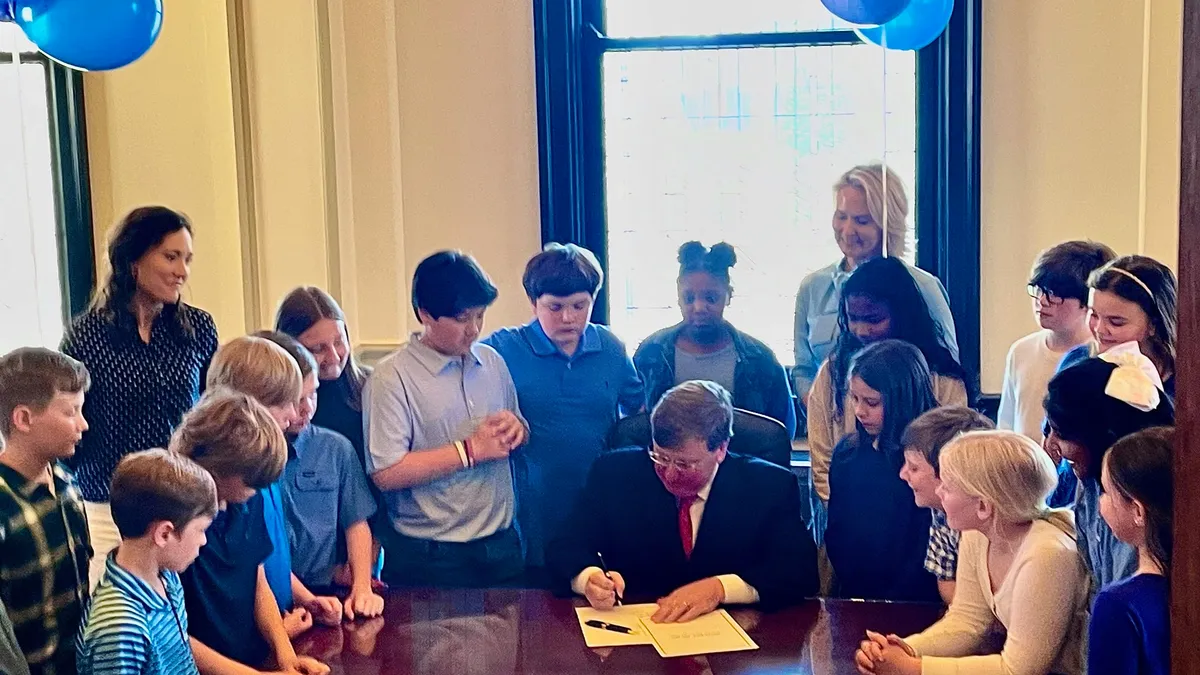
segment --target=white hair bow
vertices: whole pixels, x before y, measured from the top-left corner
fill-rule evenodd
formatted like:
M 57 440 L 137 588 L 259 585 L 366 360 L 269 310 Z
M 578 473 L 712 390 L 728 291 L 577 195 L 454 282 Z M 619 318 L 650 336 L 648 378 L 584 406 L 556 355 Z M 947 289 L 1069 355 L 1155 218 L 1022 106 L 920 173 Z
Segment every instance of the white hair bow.
M 1105 394 L 1130 405 L 1144 412 L 1149 412 L 1158 407 L 1161 399 L 1162 382 L 1160 374 L 1151 360 L 1140 352 L 1137 342 L 1128 342 L 1115 346 L 1098 357 L 1117 366 L 1112 372 L 1105 389 Z

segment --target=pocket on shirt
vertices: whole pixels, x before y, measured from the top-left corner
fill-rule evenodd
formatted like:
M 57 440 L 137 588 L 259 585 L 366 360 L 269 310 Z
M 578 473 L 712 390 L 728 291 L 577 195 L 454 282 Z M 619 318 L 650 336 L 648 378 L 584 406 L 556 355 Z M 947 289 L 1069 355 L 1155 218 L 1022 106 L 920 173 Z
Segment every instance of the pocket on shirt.
M 297 489 L 303 492 L 330 492 L 337 489 L 337 484 L 333 476 L 325 475 L 314 472 L 311 473 L 299 474 L 294 478 L 294 483 Z
M 831 344 L 835 339 L 838 329 L 838 318 L 836 314 L 829 314 L 816 317 L 812 322 L 810 326 L 810 344 L 815 347 Z

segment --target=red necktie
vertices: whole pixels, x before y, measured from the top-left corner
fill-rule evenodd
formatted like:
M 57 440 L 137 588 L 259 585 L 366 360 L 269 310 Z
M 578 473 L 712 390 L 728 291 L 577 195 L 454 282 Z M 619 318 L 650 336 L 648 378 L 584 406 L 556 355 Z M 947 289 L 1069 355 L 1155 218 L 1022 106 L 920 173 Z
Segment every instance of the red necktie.
M 689 560 L 693 549 L 693 526 L 690 509 L 698 498 L 694 496 L 679 498 L 678 515 L 679 532 L 685 556 Z

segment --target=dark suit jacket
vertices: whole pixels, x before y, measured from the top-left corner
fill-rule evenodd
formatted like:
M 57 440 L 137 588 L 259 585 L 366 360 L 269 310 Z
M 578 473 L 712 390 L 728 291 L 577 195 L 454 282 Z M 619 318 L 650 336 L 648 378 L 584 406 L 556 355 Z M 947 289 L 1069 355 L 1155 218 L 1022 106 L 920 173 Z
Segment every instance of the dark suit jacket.
M 603 455 L 595 461 L 574 511 L 548 550 L 547 561 L 558 581 L 566 585 L 587 566 L 598 566 L 597 552 L 602 553 L 610 569 L 620 572 L 626 581 L 626 595 L 639 601 L 659 598 L 692 581 L 723 574 L 736 574 L 759 591 L 761 605 L 768 609 L 782 607 L 817 594 L 816 549 L 802 519 L 799 484 L 792 472 L 764 461 L 729 453 L 717 472 L 707 500 L 690 559 L 685 558 L 679 533 L 677 502 L 659 480 L 646 450 L 620 450 Z

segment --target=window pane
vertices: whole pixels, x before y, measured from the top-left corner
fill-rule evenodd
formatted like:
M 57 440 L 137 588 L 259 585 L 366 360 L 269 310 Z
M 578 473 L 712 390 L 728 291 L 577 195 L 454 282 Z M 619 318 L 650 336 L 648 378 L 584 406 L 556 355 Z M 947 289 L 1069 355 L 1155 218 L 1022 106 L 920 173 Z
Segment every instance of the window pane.
M 0 67 L 0 205 L 0 307 L 0 353 L 22 345 L 57 346 L 62 334 L 63 312 L 56 227 L 50 124 L 45 66 L 41 63 L 2 63 Z M 12 45 L 11 24 L 0 24 L 0 34 L 7 30 Z
M 614 37 L 629 37 L 794 32 L 851 28 L 851 25 L 835 17 L 817 0 L 741 0 L 737 1 L 683 0 L 605 0 L 605 28 L 608 35 Z
M 915 60 L 912 52 L 889 52 L 865 46 L 812 47 L 609 53 L 604 58 L 604 111 L 611 325 L 633 350 L 650 332 L 681 320 L 675 297 L 676 249 L 693 238 L 710 245 L 724 239 L 737 248 L 739 260 L 733 271 L 735 294 L 725 318 L 770 345 L 786 366 L 793 361 L 793 313 L 795 292 L 804 276 L 841 258 L 831 231 L 832 184 L 843 171 L 856 164 L 883 159 L 911 185 L 915 167 Z
M 36 47 L 15 24 L 11 23 L 0 24 L 0 54 L 10 54 L 14 52 L 36 53 L 38 51 Z

